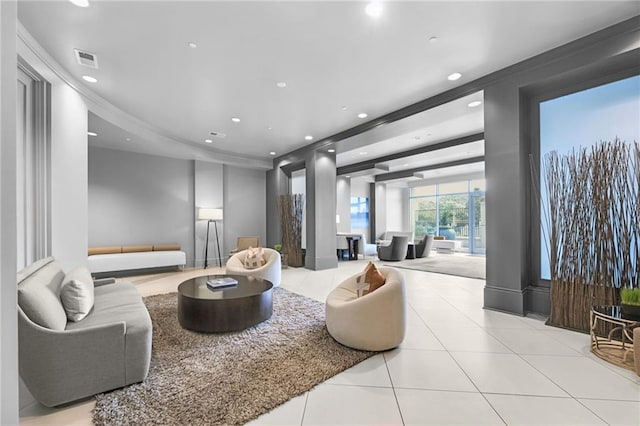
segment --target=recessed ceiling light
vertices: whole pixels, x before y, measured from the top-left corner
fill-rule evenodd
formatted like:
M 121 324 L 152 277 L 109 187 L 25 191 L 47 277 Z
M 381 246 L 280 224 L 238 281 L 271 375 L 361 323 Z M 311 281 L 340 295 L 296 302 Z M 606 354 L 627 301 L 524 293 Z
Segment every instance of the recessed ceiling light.
M 131 140 L 131 138 L 127 137 L 125 140 L 128 142 L 132 141 Z
M 97 136 L 97 133 L 89 131 L 88 133 L 87 131 L 87 135 L 90 136 Z
M 429 42 L 432 43 L 432 44 L 437 42 L 438 40 L 439 39 L 435 36 L 433 36 L 429 38 Z
M 281 81 L 276 83 L 276 86 L 280 88 L 285 88 L 287 85 L 287 83 L 283 81 Z
M 193 49 L 197 48 L 197 44 L 194 42 L 188 42 L 188 46 Z
M 231 120 L 236 123 L 239 123 L 241 121 L 240 118 L 235 117 L 234 116 Z
M 328 152 L 331 153 L 335 153 L 335 149 L 328 149 Z
M 481 105 L 482 102 L 480 101 L 473 101 L 468 104 L 468 107 L 472 108 Z
M 448 80 L 453 81 L 458 80 L 462 75 L 460 73 L 456 72 L 451 74 L 447 77 Z
M 348 109 L 346 106 L 342 106 L 341 108 L 344 112 L 345 111 Z
M 350 178 L 350 175 L 345 175 L 345 178 Z
M 86 81 L 90 83 L 97 83 L 98 80 L 95 78 L 91 76 L 83 75 L 82 78 Z
M 276 155 L 276 152 L 272 151 L 268 153 L 271 155 L 274 156 Z
M 365 8 L 365 12 L 367 15 L 371 17 L 376 18 L 380 17 L 383 11 L 383 6 L 381 2 L 377 1 L 373 1 L 373 2 L 368 3 L 366 7 Z
M 359 155 L 363 156 L 368 154 L 366 153 L 368 152 L 362 151 L 358 153 L 360 154 Z
M 214 142 L 210 139 L 205 139 L 205 142 L 207 143 L 211 143 Z
M 361 118 L 366 118 L 368 115 L 369 114 L 362 112 L 364 113 L 359 113 L 357 116 L 357 117 L 363 119 Z
M 90 6 L 89 0 L 69 0 L 71 3 L 79 7 L 86 7 Z
M 272 129 L 272 127 L 267 127 L 267 130 L 271 131 Z
M 303 138 L 308 141 L 309 141 L 313 139 L 313 136 L 309 135 L 307 135 Z
M 403 167 L 408 167 L 409 165 L 410 164 L 407 163 L 403 164 Z

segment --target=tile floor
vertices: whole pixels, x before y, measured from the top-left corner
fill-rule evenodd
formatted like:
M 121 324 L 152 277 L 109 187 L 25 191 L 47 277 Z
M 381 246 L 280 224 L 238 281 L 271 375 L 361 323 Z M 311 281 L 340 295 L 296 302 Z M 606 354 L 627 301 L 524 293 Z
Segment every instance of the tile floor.
M 630 371 L 609 364 L 590 354 L 588 335 L 546 326 L 540 319 L 520 317 L 482 309 L 484 281 L 411 270 L 402 270 L 406 280 L 408 301 L 408 328 L 406 338 L 399 348 L 374 356 L 255 420 L 250 425 L 355 425 L 378 424 L 433 425 L 455 424 L 462 425 L 589 425 L 593 424 L 640 425 L 640 378 Z M 347 277 L 363 270 L 365 261 L 341 261 L 337 269 L 322 271 L 289 268 L 283 271 L 282 287 L 323 302 L 330 290 Z M 21 425 L 50 424 L 91 425 L 91 399 L 59 409 L 47 409 L 32 401 L 27 391 L 21 388 Z M 173 291 L 183 277 L 202 274 L 201 269 L 175 274 L 131 278 L 143 295 Z

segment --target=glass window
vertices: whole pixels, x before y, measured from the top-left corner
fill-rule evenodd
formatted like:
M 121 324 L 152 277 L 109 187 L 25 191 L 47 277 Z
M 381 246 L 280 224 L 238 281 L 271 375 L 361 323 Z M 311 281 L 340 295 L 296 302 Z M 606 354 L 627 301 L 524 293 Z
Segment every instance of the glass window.
M 351 229 L 361 229 L 369 227 L 369 201 L 367 197 L 351 197 Z
M 467 193 L 469 189 L 469 180 L 464 180 L 466 181 L 448 183 L 440 184 L 438 186 L 438 193 L 440 194 L 463 193 Z
M 470 183 L 470 188 L 469 188 L 471 192 L 482 191 L 486 191 L 486 180 L 484 179 L 480 179 L 476 180 L 471 180 Z
M 637 120 L 640 115 L 640 77 L 639 75 L 539 103 L 540 123 L 540 170 L 538 182 L 542 208 L 548 205 L 543 166 L 545 155 L 555 150 L 561 155 L 566 155 L 576 148 L 593 146 L 600 141 L 611 141 L 615 138 L 631 143 L 640 139 L 640 127 Z M 550 280 L 550 271 L 548 245 L 549 233 L 542 219 L 540 233 L 540 278 Z
M 416 187 L 412 188 L 411 194 L 415 197 L 420 196 L 424 196 L 435 195 L 436 193 L 436 185 L 427 185 L 429 186 L 424 186 Z

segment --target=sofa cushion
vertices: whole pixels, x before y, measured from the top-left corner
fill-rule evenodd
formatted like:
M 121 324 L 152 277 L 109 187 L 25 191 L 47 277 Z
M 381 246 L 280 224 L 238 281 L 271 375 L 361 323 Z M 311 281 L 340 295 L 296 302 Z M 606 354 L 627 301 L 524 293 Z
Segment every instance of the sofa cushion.
M 153 251 L 153 246 L 151 245 L 134 245 L 130 246 L 123 246 L 122 249 L 122 253 L 143 252 Z
M 108 246 L 106 247 L 93 247 L 88 249 L 88 256 L 104 254 L 121 253 L 122 251 L 122 247 L 120 246 Z
M 264 248 L 260 247 L 255 248 L 249 247 L 246 252 L 243 264 L 246 269 L 256 269 L 260 267 L 265 265 L 266 261 L 264 258 Z
M 369 262 L 364 271 L 365 272 L 356 279 L 357 283 L 368 283 L 369 285 L 368 290 L 364 290 L 363 294 L 367 294 L 372 292 L 384 285 L 386 280 L 384 276 L 372 262 Z
M 93 307 L 94 303 L 94 284 L 90 273 L 86 267 L 82 266 L 78 266 L 70 271 L 65 277 L 60 296 L 67 318 L 72 321 L 79 321 L 85 318 L 89 313 Z
M 153 251 L 179 251 L 182 247 L 178 244 L 166 244 L 162 245 L 153 245 Z
M 53 258 L 46 258 L 35 262 L 18 273 L 18 303 L 20 307 L 30 320 L 43 327 L 55 330 L 64 330 L 67 322 L 67 316 L 60 300 L 60 290 L 64 277 L 64 273 L 57 261 Z
M 146 308 L 143 303 L 140 294 L 133 284 L 124 282 L 119 282 L 94 288 L 95 296 L 94 309 L 83 321 L 77 322 L 69 322 L 67 326 L 67 330 L 81 329 L 96 326 L 100 326 L 117 322 L 126 322 L 126 331 L 127 335 L 132 330 L 149 328 L 149 318 L 146 314 Z

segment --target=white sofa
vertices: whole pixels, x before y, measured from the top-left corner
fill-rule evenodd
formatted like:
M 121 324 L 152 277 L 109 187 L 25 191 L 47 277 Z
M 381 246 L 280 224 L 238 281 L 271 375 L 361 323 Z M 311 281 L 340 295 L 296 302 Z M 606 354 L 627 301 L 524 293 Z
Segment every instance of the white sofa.
M 36 400 L 49 408 L 141 381 L 146 379 L 150 364 L 152 345 L 152 322 L 138 290 L 130 283 L 105 280 L 85 284 L 93 284 L 93 305 L 87 316 L 77 322 L 69 320 L 60 296 L 69 279 L 58 262 L 50 257 L 35 262 L 17 274 L 18 302 L 18 347 L 20 376 Z
M 89 250 L 89 255 L 87 260 L 89 269 L 92 274 L 102 274 L 110 272 L 116 272 L 155 268 L 172 267 L 177 267 L 182 268 L 186 263 L 186 254 L 176 245 L 149 245 L 145 246 L 122 246 L 94 248 Z

